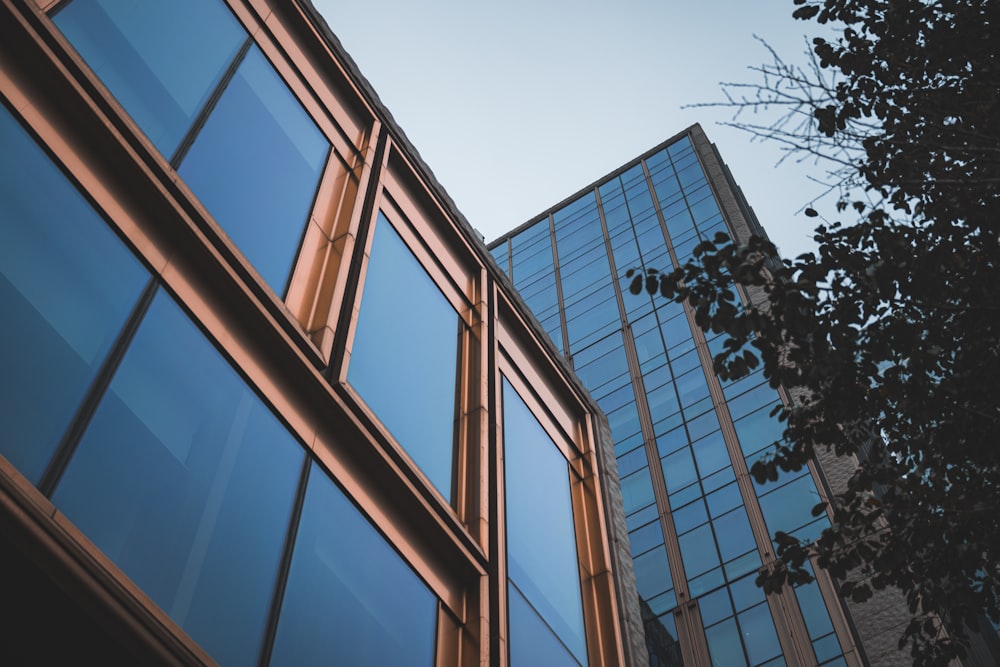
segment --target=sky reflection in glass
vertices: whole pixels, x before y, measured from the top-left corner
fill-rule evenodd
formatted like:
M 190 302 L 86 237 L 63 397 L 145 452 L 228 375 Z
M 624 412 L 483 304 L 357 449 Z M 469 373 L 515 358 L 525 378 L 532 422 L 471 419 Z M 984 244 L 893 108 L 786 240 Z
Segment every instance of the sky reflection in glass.
M 312 206 L 318 182 L 329 151 L 329 143 L 258 48 L 252 46 L 198 135 L 178 171 L 193 191 L 270 286 L 279 294 L 283 292 Z
M 54 14 L 54 21 L 111 92 L 166 158 L 170 158 L 248 35 L 223 2 L 200 0 L 171 0 L 167 2 L 116 2 L 112 0 L 76 0 Z
M 425 585 L 330 479 L 314 464 L 311 470 L 270 665 L 296 667 L 303 665 L 434 665 L 434 655 L 437 600 Z
M 457 313 L 381 212 L 375 228 L 370 260 L 363 289 L 356 333 L 348 371 L 348 380 L 442 495 L 451 500 L 456 401 L 459 322 Z
M 257 657 L 305 451 L 174 302 L 162 290 L 156 297 L 54 493 L 52 502 L 144 591 L 222 665 L 250 665 Z
M 579 566 L 577 557 L 567 461 L 530 410 L 508 381 L 503 381 L 503 419 L 508 575 L 530 604 L 582 664 L 586 664 L 586 643 L 584 635 Z M 521 639 L 514 632 L 519 623 L 511 619 L 511 652 Z
M 34 483 L 38 482 L 59 441 L 149 277 L 132 254 L 7 111 L 0 106 L 0 305 L 5 325 L 0 325 L 0 401 L 4 415 L 0 422 L 0 453 Z

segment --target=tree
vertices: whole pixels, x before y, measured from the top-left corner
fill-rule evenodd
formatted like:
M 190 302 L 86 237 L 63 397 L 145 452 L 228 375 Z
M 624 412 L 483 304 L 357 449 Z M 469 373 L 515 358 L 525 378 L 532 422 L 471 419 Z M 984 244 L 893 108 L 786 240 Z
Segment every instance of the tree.
M 789 67 L 779 58 L 760 68 L 762 83 L 728 85 L 729 104 L 737 111 L 734 124 L 759 136 L 782 142 L 792 155 L 826 161 L 837 197 L 832 217 L 851 216 L 850 224 L 825 219 L 815 232 L 818 250 L 790 260 L 777 261 L 775 247 L 764 237 L 732 241 L 724 234 L 700 243 L 688 264 L 672 272 L 629 272 L 633 294 L 644 290 L 691 303 L 701 328 L 728 334 L 724 350 L 713 361 L 722 379 L 744 375 L 760 363 L 772 385 L 791 387 L 802 400 L 779 414 L 787 429 L 770 457 L 751 468 L 758 481 L 776 478 L 778 470 L 800 470 L 819 447 L 864 458 L 845 491 L 832 499 L 833 525 L 812 545 L 778 533 L 780 568 L 758 580 L 767 589 L 810 579 L 802 564 L 812 554 L 841 584 L 841 593 L 861 603 L 875 590 L 894 585 L 905 593 L 912 617 L 899 646 L 909 645 L 917 665 L 943 664 L 964 654 L 968 628 L 976 629 L 983 617 L 1000 620 L 1000 207 L 1000 3 L 986 0 L 794 0 L 796 18 L 836 28 L 835 36 L 814 38 L 810 68 Z M 756 124 L 742 121 L 739 112 L 780 109 L 777 121 Z M 740 300 L 740 289 L 758 294 L 752 303 Z

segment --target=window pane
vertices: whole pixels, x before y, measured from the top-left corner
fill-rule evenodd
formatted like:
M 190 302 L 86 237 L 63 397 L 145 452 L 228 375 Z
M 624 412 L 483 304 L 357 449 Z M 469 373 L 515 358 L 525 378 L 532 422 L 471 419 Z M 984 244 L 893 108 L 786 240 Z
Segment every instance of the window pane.
M 283 291 L 312 205 L 319 178 L 329 150 L 328 142 L 258 48 L 250 49 L 180 166 L 179 173 L 268 284 L 279 293 Z
M 624 508 L 626 515 L 653 503 L 655 499 L 648 466 L 644 467 L 635 473 L 623 478 L 621 482 L 621 489 L 623 498 Z
M 737 667 L 746 665 L 746 659 L 743 653 L 739 630 L 734 619 L 729 619 L 706 630 L 706 635 L 712 660 L 712 667 Z
M 670 494 L 691 484 L 698 479 L 690 449 L 684 448 L 676 453 L 663 458 L 661 464 L 667 489 Z
M 727 562 L 755 548 L 756 544 L 745 509 L 741 507 L 718 518 L 713 521 L 719 549 L 723 562 Z
M 772 534 L 779 531 L 790 532 L 817 519 L 811 515 L 811 509 L 821 501 L 811 474 L 804 474 L 798 479 L 759 498 L 761 510 Z M 815 532 L 817 536 L 825 525 Z
M 381 212 L 375 232 L 347 379 L 438 490 L 449 500 L 451 496 L 457 377 L 458 315 Z
M 5 324 L 0 326 L 0 405 L 5 406 L 0 424 L 0 453 L 34 483 L 38 482 L 52 454 L 148 278 L 141 265 L 9 113 L 0 106 L 0 306 Z
M 225 4 L 216 0 L 185 0 L 125 2 L 110 0 L 75 0 L 55 15 L 54 21 L 107 87 L 161 152 L 169 159 L 247 36 Z
M 512 386 L 505 380 L 503 384 L 503 428 L 508 566 L 509 577 L 539 614 L 582 664 L 586 662 L 586 643 L 584 635 L 579 566 L 577 556 L 567 461 Z M 532 660 L 523 664 L 541 664 Z
M 508 584 L 509 612 L 510 664 L 516 667 L 538 665 L 557 667 L 564 665 L 571 667 L 579 665 L 566 648 L 551 631 L 513 584 Z
M 638 593 L 641 598 L 647 601 L 666 590 L 672 589 L 673 585 L 665 548 L 660 547 L 633 560 Z
M 437 600 L 426 586 L 330 479 L 315 464 L 311 471 L 271 659 L 271 665 L 433 665 Z
M 707 524 L 680 537 L 679 543 L 686 572 L 689 579 L 697 575 L 720 565 L 710 525 Z
M 739 615 L 739 621 L 745 646 L 752 665 L 758 665 L 780 654 L 781 649 L 770 612 L 767 604 L 761 604 Z
M 155 299 L 54 494 L 53 502 L 113 561 L 221 664 L 253 664 L 258 652 L 304 453 L 299 445 L 171 299 L 161 292 Z

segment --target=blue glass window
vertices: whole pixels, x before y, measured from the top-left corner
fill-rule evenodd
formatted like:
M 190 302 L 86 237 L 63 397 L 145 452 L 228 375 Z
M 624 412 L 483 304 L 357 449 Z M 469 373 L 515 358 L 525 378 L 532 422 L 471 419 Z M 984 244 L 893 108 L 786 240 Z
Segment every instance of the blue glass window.
M 624 503 L 625 513 L 628 514 L 654 503 L 654 494 L 648 466 L 644 465 L 641 469 L 634 473 L 621 479 L 621 489 Z
M 381 212 L 376 225 L 347 379 L 443 496 L 450 500 L 452 487 L 459 330 L 458 314 L 417 260 Z
M 710 526 L 706 524 L 682 536 L 678 539 L 686 573 L 690 578 L 720 565 L 716 550 L 715 543 Z
M 629 541 L 631 548 L 631 555 L 635 556 L 643 553 L 651 549 L 656 546 L 663 544 L 664 540 L 660 522 L 658 520 L 649 523 L 644 526 L 629 533 Z
M 165 157 L 179 165 L 178 172 L 269 285 L 280 294 L 287 283 L 330 146 L 308 114 L 255 45 L 246 50 L 248 35 L 223 2 L 200 0 L 118 3 L 107 0 L 76 0 L 55 14 L 55 22 Z
M 785 425 L 775 417 L 769 416 L 773 406 L 769 405 L 734 421 L 734 426 L 740 441 L 743 452 L 748 455 L 752 454 L 782 439 Z
M 808 524 L 815 523 L 811 530 L 797 536 L 808 540 L 815 539 L 829 523 L 824 513 L 818 519 L 812 516 L 811 510 L 821 500 L 811 475 L 807 473 L 797 479 L 764 495 L 759 498 L 760 507 L 766 522 L 772 533 L 779 531 L 792 532 Z
M 698 604 L 702 622 L 705 626 L 709 626 L 724 618 L 731 616 L 733 611 L 728 592 L 726 588 L 719 589 L 702 597 L 698 600 Z
M 781 649 L 769 608 L 767 604 L 760 604 L 742 613 L 738 617 L 744 643 L 751 665 L 760 665 L 781 653 Z
M 7 111 L 0 106 L 0 306 L 5 324 L 0 325 L 0 404 L 4 407 L 0 424 L 0 452 L 33 483 L 38 482 L 57 445 L 149 277 L 118 238 Z
M 113 561 L 221 664 L 251 664 L 257 659 L 304 454 L 303 449 L 172 300 L 161 291 L 151 305 L 53 495 L 53 502 Z
M 742 650 L 742 643 L 740 639 L 740 632 L 734 619 L 730 618 L 707 629 L 706 634 L 712 661 L 713 667 L 736 667 L 745 666 L 747 662 Z
M 668 561 L 665 549 L 661 546 L 634 559 L 633 563 L 639 596 L 644 600 L 649 600 L 666 590 L 672 589 L 673 585 Z
M 329 143 L 255 45 L 248 52 L 180 166 L 179 173 L 268 284 L 282 293 L 295 257 L 329 150 Z
M 319 468 L 312 466 L 283 600 L 270 664 L 292 666 L 329 664 L 360 665 L 433 665 L 437 600 L 426 586 L 366 519 Z
M 546 625 L 537 612 L 514 585 L 508 585 L 508 591 L 510 626 L 510 665 L 542 665 L 556 667 L 577 667 L 579 664 Z
M 695 442 L 692 446 L 700 475 L 704 477 L 731 464 L 731 459 L 722 435 L 721 431 L 717 431 L 712 434 Z
M 743 554 L 756 548 L 756 544 L 745 509 L 741 507 L 718 518 L 713 521 L 719 549 L 723 562 L 727 562 Z
M 662 468 L 667 489 L 670 494 L 691 484 L 698 479 L 690 449 L 685 447 L 676 453 L 662 459 Z
M 584 633 L 579 564 L 577 557 L 568 465 L 562 454 L 512 386 L 503 380 L 503 428 L 508 570 L 512 587 L 517 589 L 580 664 L 586 664 L 586 644 Z M 528 621 L 516 618 L 519 609 L 511 602 L 510 656 L 529 655 L 531 635 L 517 633 Z M 516 664 L 543 664 L 531 659 Z
M 107 87 L 161 152 L 169 159 L 221 79 L 247 35 L 225 4 L 217 1 L 189 0 L 118 2 L 111 0 L 76 0 L 55 14 L 54 21 Z

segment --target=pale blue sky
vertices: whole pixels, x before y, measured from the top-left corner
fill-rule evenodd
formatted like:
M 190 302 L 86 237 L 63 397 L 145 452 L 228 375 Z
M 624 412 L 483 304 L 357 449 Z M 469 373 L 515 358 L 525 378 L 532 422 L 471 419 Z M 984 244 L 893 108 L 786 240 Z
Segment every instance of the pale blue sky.
M 623 0 L 615 3 L 580 0 L 511 0 L 488 3 L 452 0 L 347 2 L 339 0 L 313 0 L 419 152 L 471 223 L 490 241 L 691 124 L 699 121 L 730 167 L 752 207 L 784 255 L 793 256 L 811 248 L 811 221 L 797 212 L 822 190 L 805 177 L 811 167 L 789 161 L 775 169 L 780 154 L 774 146 L 750 140 L 748 135 L 715 123 L 729 119 L 732 113 L 718 109 L 682 109 L 686 104 L 722 100 L 719 81 L 755 81 L 755 74 L 746 69 L 770 58 L 753 36 L 758 34 L 787 59 L 800 60 L 807 45 L 802 34 L 814 25 L 791 19 L 792 0 Z

